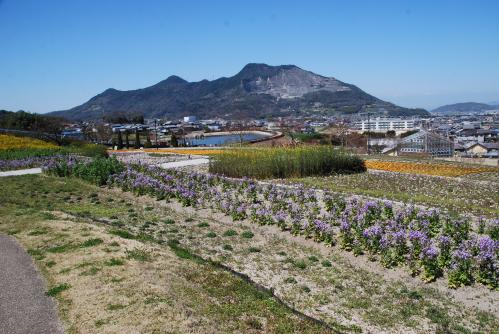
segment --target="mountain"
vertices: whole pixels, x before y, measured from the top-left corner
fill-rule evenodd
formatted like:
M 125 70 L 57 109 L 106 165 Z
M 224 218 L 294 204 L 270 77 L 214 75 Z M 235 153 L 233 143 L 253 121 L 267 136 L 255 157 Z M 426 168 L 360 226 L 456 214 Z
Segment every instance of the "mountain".
M 464 103 L 460 103 L 445 105 L 432 110 L 432 113 L 476 113 L 496 109 L 498 106 L 488 105 L 490 104 L 471 102 L 466 102 Z
M 146 88 L 127 91 L 121 91 L 110 88 L 81 105 L 68 110 L 54 112 L 50 114 L 76 120 L 101 119 L 105 116 L 120 114 L 130 115 L 141 114 L 148 118 L 176 118 L 194 114 L 200 118 L 224 117 L 238 119 L 283 116 L 304 114 L 315 108 L 320 108 L 329 112 L 353 113 L 378 108 L 393 116 L 408 115 L 427 115 L 428 111 L 421 109 L 411 109 L 400 107 L 372 96 L 353 85 L 342 82 L 334 78 L 321 76 L 292 65 L 271 66 L 264 64 L 250 63 L 234 76 L 228 78 L 224 77 L 211 81 L 189 82 L 177 76 L 171 76 L 165 80 Z

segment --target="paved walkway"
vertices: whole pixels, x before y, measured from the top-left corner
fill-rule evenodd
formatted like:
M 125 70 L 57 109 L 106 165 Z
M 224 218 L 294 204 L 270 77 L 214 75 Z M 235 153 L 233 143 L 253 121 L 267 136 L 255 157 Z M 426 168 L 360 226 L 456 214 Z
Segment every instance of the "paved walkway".
M 33 168 L 29 169 L 25 169 L 9 171 L 0 172 L 0 177 L 11 176 L 15 176 L 33 174 L 38 174 L 42 173 L 42 169 L 40 168 Z
M 58 319 L 55 303 L 51 298 L 45 295 L 46 287 L 45 281 L 37 270 L 31 258 L 17 242 L 12 238 L 8 236 L 0 234 L 0 333 L 11 334 L 54 334 L 65 333 Z
M 161 164 L 160 167 L 165 169 L 181 167 L 199 165 L 205 164 L 209 163 L 209 159 L 205 158 L 198 158 L 196 159 L 184 160 L 180 161 L 165 163 Z

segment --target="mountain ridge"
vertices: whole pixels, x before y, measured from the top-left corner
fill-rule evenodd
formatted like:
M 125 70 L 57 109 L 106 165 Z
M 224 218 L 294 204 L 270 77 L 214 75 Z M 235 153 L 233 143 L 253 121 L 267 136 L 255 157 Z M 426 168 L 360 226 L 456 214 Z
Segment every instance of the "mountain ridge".
M 457 103 L 444 105 L 434 109 L 430 112 L 435 113 L 443 113 L 464 112 L 468 112 L 473 113 L 496 109 L 498 107 L 493 105 L 484 103 L 472 102 L 460 102 L 462 103 Z
M 354 113 L 373 107 L 384 110 L 390 115 L 397 116 L 405 114 L 410 115 L 427 115 L 427 110 L 403 108 L 370 95 L 354 85 L 343 82 L 333 77 L 322 76 L 293 65 L 282 65 L 274 66 L 256 63 L 249 63 L 233 76 L 194 82 L 190 82 L 174 74 L 150 87 L 124 91 L 110 88 L 95 96 L 83 104 L 67 110 L 55 111 L 50 114 L 74 120 L 83 120 L 98 119 L 115 114 L 142 114 L 147 118 L 176 118 L 189 115 L 195 115 L 201 118 L 228 117 L 236 119 L 283 116 L 303 113 L 315 108 L 320 107 L 329 112 Z

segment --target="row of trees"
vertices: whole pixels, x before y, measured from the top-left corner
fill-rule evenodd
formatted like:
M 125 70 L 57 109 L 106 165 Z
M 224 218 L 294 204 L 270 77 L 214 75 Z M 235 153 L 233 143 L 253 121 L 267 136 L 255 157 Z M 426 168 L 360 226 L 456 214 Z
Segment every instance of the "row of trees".
M 140 131 L 136 129 L 132 132 L 127 130 L 123 131 L 118 131 L 116 136 L 112 138 L 115 139 L 113 143 L 118 149 L 127 148 L 127 149 L 132 147 L 136 149 L 142 147 L 149 148 L 153 146 L 150 137 L 149 131 Z M 172 134 L 171 137 L 170 145 L 174 147 L 179 147 L 179 141 L 175 134 Z M 145 142 L 140 138 L 145 136 Z M 133 134 L 133 142 L 130 137 Z
M 0 128 L 3 129 L 23 131 L 31 132 L 33 136 L 52 140 L 62 145 L 62 138 L 61 133 L 64 128 L 65 121 L 63 118 L 43 115 L 21 111 L 15 112 L 3 110 L 0 110 Z

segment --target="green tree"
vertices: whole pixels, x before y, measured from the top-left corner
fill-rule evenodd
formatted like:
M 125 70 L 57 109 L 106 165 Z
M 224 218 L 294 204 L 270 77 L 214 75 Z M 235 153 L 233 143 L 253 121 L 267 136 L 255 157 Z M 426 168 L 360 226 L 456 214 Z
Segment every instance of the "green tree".
M 135 141 L 134 148 L 136 149 L 140 148 L 140 138 L 139 131 L 136 127 L 135 132 Z
M 130 145 L 129 140 L 129 134 L 128 130 L 125 130 L 125 145 L 128 150 Z
M 171 137 L 171 146 L 174 147 L 178 147 L 178 138 L 174 135 L 176 134 L 172 134 Z
M 122 135 L 120 130 L 118 130 L 118 149 L 122 149 L 123 147 L 123 142 Z

